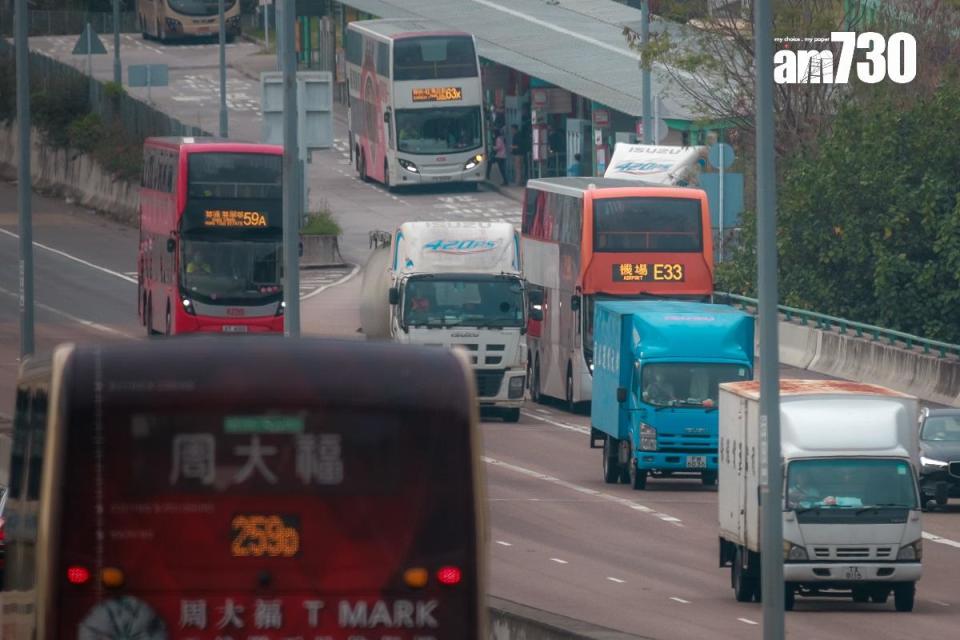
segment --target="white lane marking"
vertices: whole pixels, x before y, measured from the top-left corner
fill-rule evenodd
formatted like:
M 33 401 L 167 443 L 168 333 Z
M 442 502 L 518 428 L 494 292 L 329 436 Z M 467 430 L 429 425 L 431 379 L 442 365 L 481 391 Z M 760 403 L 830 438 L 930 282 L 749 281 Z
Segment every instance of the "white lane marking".
M 573 425 L 560 422 L 534 414 L 525 410 L 521 412 L 528 417 L 541 421 L 560 428 L 585 434 L 590 434 L 590 428 L 577 425 Z
M 561 564 L 568 564 L 568 562 L 562 559 L 556 558 L 550 558 L 550 560 L 556 563 Z
M 752 625 L 757 625 L 758 623 L 749 619 L 740 617 L 742 618 L 738 618 L 738 621 L 744 622 L 744 623 Z
M 585 487 L 548 475 L 522 467 L 485 456 L 481 458 L 485 463 L 501 467 L 531 477 L 549 482 L 572 490 L 581 493 L 589 495 L 621 505 L 636 511 L 651 515 L 676 526 L 684 527 L 681 520 L 667 514 L 659 512 L 635 501 L 609 494 Z
M 947 607 L 952 606 L 948 603 L 937 600 L 931 600 L 931 602 L 944 607 Z
M 495 540 L 496 544 L 498 544 L 502 546 L 508 547 L 512 546 L 512 543 L 500 540 Z
M 351 272 L 345 276 L 333 282 L 322 286 L 308 294 L 300 297 L 301 301 L 311 298 L 328 289 L 345 283 L 354 277 L 359 272 L 359 265 L 353 265 L 353 268 Z
M 620 584 L 626 583 L 625 582 L 625 580 L 620 579 L 613 577 L 607 577 L 607 580 Z
M 550 413 L 548 410 L 540 408 L 536 408 L 535 410 L 536 412 L 549 415 Z
M 923 538 L 931 541 L 937 543 L 942 544 L 956 548 L 960 548 L 960 542 L 946 538 L 941 537 L 924 531 L 922 535 Z
M 670 597 L 669 599 L 676 602 L 683 604 L 690 604 L 690 601 L 681 598 L 675 597 Z
M 129 282 L 136 284 L 137 280 L 126 275 L 106 268 L 87 261 L 62 251 L 34 241 L 34 246 L 48 251 L 66 258 L 93 269 L 95 269 Z M 19 235 L 4 229 L 0 229 L 0 233 L 7 235 L 14 238 L 19 239 Z
M 127 333 L 92 321 L 81 318 L 60 310 L 38 302 L 34 302 L 36 307 L 65 318 L 71 321 L 82 325 L 90 329 L 104 333 L 115 335 L 131 339 L 137 339 L 136 336 Z M 0 288 L 0 293 L 19 299 L 19 294 L 9 291 L 4 288 Z

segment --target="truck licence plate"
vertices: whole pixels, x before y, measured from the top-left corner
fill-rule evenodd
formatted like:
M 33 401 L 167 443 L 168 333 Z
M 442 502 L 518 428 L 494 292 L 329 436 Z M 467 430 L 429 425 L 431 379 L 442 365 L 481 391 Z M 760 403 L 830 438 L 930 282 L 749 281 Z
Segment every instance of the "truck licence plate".
M 224 325 L 221 330 L 225 333 L 247 333 L 247 325 Z
M 844 580 L 856 581 L 863 580 L 863 575 L 858 567 L 845 567 L 844 570 Z
M 687 468 L 701 469 L 706 468 L 707 464 L 706 456 L 687 456 L 686 460 L 686 464 Z

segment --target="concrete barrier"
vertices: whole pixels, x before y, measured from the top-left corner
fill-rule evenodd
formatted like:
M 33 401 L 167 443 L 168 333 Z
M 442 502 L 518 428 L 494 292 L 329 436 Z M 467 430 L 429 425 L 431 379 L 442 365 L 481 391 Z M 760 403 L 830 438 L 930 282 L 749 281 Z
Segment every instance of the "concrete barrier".
M 300 268 L 328 267 L 333 266 L 344 266 L 345 263 L 339 251 L 337 236 L 323 235 L 301 235 L 300 240 L 302 251 L 300 258 Z
M 43 144 L 40 133 L 35 129 L 31 135 L 31 165 L 32 185 L 35 190 L 60 197 L 69 197 L 82 206 L 93 209 L 126 224 L 135 225 L 138 218 L 139 204 L 139 185 L 118 178 L 100 166 L 91 156 L 70 150 L 52 148 Z M 15 127 L 0 127 L 0 167 L 6 175 L 15 178 L 18 164 L 18 151 L 17 132 Z
M 923 400 L 953 406 L 960 406 L 960 360 L 950 357 L 944 358 L 880 341 L 794 323 L 782 321 L 779 327 L 780 340 L 779 355 L 781 363 L 841 378 L 875 383 L 916 396 Z
M 489 636 L 491 640 L 652 640 L 647 636 L 641 636 L 624 633 L 530 607 L 488 595 L 489 623 Z

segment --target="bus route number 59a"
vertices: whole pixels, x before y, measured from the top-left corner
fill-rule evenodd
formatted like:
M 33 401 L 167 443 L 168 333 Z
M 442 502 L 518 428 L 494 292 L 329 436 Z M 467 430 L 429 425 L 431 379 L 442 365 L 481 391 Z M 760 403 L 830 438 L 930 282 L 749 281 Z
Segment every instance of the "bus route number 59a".
M 231 527 L 232 531 L 231 554 L 235 557 L 294 557 L 299 552 L 300 546 L 299 517 L 287 515 L 258 515 L 237 515 L 232 520 Z

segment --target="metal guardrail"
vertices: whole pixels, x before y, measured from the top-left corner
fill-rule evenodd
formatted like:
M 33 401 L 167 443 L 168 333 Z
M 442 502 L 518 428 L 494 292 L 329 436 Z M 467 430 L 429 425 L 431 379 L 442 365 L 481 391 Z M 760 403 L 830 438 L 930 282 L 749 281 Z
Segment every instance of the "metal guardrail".
M 910 350 L 919 349 L 925 354 L 936 353 L 943 359 L 949 355 L 960 358 L 960 345 L 932 340 L 898 331 L 800 309 L 778 305 L 778 311 L 789 321 L 796 321 L 806 326 L 812 323 L 819 329 L 832 330 L 837 329 L 840 334 L 845 335 L 851 332 L 857 337 L 864 337 L 877 341 L 885 341 L 891 345 L 903 347 Z M 756 308 L 759 300 L 727 292 L 715 292 L 714 297 L 716 302 L 726 301 L 733 306 L 737 306 L 746 311 Z

